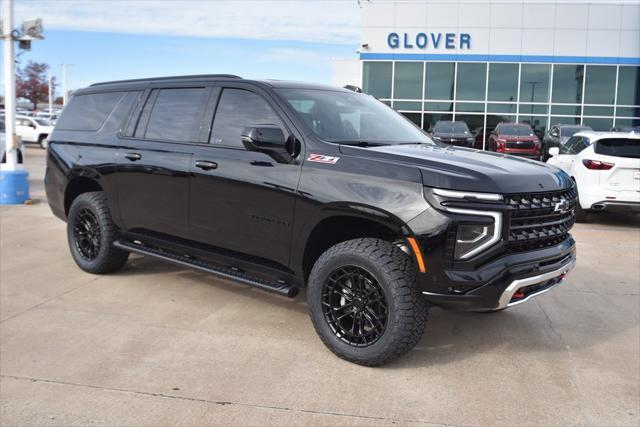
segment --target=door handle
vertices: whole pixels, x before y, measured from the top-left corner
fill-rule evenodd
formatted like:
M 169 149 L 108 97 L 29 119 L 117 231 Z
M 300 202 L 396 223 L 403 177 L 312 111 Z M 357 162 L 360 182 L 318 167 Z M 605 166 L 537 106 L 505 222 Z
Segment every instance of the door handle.
M 123 156 L 126 158 L 132 161 L 136 161 L 141 159 L 142 157 L 140 154 L 136 153 L 127 153 Z
M 195 166 L 201 169 L 205 170 L 209 170 L 216 169 L 218 165 L 214 162 L 201 160 L 197 160 L 195 163 Z

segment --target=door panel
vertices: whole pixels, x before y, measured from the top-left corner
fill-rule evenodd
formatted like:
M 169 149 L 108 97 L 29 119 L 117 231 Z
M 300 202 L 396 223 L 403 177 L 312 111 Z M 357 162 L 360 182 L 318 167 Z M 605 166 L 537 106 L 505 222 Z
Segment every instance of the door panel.
M 301 166 L 295 162 L 288 164 L 278 163 L 266 154 L 238 149 L 209 146 L 203 146 L 195 148 L 191 169 L 191 207 L 189 217 L 191 239 L 214 246 L 274 261 L 287 267 L 289 259 L 289 250 L 295 201 L 295 194 L 300 174 Z M 195 165 L 197 161 L 214 163 L 218 166 L 214 169 L 203 169 Z
M 186 237 L 188 233 L 187 221 L 189 201 L 189 173 L 192 156 L 189 145 L 184 144 L 137 140 L 125 140 L 122 147 L 118 150 L 118 171 L 117 176 L 120 213 L 124 227 L 129 231 L 150 231 L 180 237 Z

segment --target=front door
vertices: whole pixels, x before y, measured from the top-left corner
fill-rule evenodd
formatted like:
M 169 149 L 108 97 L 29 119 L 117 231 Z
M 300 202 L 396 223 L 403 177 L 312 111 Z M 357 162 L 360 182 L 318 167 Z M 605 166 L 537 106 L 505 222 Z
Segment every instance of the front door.
M 199 141 L 205 107 L 211 92 L 211 87 L 168 87 L 152 89 L 146 96 L 146 101 L 138 117 L 133 118 L 138 122 L 133 124 L 130 137 L 124 138 L 118 153 L 118 164 L 117 175 L 119 207 L 122 222 L 126 231 L 188 238 L 189 184 L 189 177 L 193 148 Z
M 288 266 L 296 193 L 301 170 L 301 161 L 294 157 L 290 162 L 280 162 L 267 154 L 246 150 L 241 141 L 241 132 L 247 127 L 266 124 L 279 126 L 291 142 L 296 140 L 292 126 L 268 95 L 257 90 L 237 85 L 233 87 L 223 87 L 219 96 L 208 146 L 195 147 L 191 170 L 191 207 L 189 215 L 191 239 L 221 248 L 271 261 L 283 266 Z

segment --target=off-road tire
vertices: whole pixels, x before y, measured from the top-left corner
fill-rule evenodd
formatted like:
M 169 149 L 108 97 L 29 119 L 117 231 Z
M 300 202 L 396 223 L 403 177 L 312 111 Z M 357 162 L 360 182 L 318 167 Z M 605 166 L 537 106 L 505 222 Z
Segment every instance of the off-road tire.
M 95 274 L 105 274 L 113 272 L 123 267 L 128 259 L 129 253 L 116 248 L 113 245 L 116 234 L 116 227 L 112 221 L 106 198 L 103 192 L 88 192 L 80 195 L 73 202 L 70 208 L 67 220 L 67 232 L 68 242 L 72 257 L 78 266 L 84 271 Z M 76 240 L 77 231 L 73 231 L 78 219 L 79 213 L 89 211 L 97 221 L 100 240 L 99 249 L 93 259 L 87 259 L 82 255 Z
M 321 255 L 312 269 L 308 283 L 307 298 L 309 313 L 315 329 L 324 344 L 339 357 L 351 362 L 366 366 L 376 366 L 384 364 L 409 352 L 419 341 L 423 333 L 427 319 L 428 305 L 417 289 L 416 284 L 416 268 L 412 259 L 396 246 L 386 241 L 373 238 L 360 238 L 336 244 Z M 376 279 L 383 292 L 387 303 L 388 313 L 386 326 L 378 340 L 365 347 L 357 347 L 344 342 L 332 331 L 322 309 L 322 292 L 325 282 L 335 270 L 345 266 L 354 266 L 364 269 Z

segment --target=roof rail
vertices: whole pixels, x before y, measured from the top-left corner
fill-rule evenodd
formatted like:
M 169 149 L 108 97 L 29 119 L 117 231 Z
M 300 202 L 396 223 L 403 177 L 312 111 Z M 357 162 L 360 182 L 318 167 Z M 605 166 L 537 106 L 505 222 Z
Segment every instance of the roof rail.
M 242 79 L 242 77 L 236 75 L 228 74 L 204 74 L 200 75 L 195 75 L 173 76 L 161 77 L 145 78 L 135 79 L 121 80 L 102 82 L 91 84 L 90 87 L 112 84 L 125 83 L 160 81 L 183 79 L 215 78 L 236 79 Z

